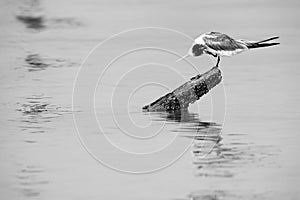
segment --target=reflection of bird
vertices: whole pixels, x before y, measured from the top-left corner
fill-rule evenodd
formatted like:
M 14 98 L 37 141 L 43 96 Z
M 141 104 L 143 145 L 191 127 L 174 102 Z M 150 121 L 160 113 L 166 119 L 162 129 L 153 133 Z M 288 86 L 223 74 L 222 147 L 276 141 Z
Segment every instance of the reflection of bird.
M 280 44 L 278 43 L 265 43 L 271 40 L 277 39 L 280 37 L 274 37 L 260 41 L 256 41 L 236 40 L 225 34 L 217 32 L 208 32 L 210 33 L 205 33 L 196 38 L 193 43 L 187 54 L 178 60 L 177 61 L 184 59 L 189 56 L 199 56 L 205 53 L 214 57 L 217 57 L 217 61 L 216 66 L 218 67 L 220 60 L 220 56 L 232 56 L 238 53 L 240 53 L 249 49 L 255 48 L 266 47 Z

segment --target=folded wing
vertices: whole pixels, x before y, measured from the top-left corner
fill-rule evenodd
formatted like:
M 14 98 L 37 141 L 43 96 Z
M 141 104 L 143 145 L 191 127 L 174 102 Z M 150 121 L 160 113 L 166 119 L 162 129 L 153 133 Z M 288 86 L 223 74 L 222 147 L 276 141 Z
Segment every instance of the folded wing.
M 231 51 L 235 52 L 236 51 L 242 51 L 248 48 L 247 47 L 247 46 L 241 42 L 235 40 L 228 36 L 228 35 L 217 32 L 211 32 L 207 34 L 204 35 L 203 40 L 208 47 L 215 51 Z

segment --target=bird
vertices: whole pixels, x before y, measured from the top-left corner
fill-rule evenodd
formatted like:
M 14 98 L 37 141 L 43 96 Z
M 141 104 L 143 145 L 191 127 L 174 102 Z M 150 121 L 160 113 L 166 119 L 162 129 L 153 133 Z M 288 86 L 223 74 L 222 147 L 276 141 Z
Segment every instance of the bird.
M 274 40 L 279 38 L 278 36 L 259 41 L 251 41 L 240 39 L 236 40 L 229 36 L 223 33 L 217 32 L 209 32 L 199 35 L 194 41 L 187 54 L 176 61 L 177 62 L 181 60 L 185 59 L 189 56 L 193 56 L 195 57 L 200 56 L 204 54 L 207 54 L 216 58 L 217 58 L 216 67 L 218 67 L 220 62 L 220 58 L 225 56 L 229 57 L 246 51 L 250 49 L 273 46 L 281 43 L 268 43 L 269 41 Z

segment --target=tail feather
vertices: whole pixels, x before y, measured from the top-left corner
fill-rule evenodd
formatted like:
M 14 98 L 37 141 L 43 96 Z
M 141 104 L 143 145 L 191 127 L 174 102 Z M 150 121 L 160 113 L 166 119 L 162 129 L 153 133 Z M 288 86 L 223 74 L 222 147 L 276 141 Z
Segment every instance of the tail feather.
M 277 35 L 276 37 L 272 37 L 261 41 L 255 42 L 257 41 L 249 41 L 241 40 L 248 48 L 249 49 L 256 48 L 267 47 L 277 45 L 281 43 L 266 43 L 266 42 L 280 38 Z
M 274 40 L 279 38 L 277 35 L 276 37 L 272 37 L 258 42 L 256 43 L 263 43 L 269 41 Z
M 267 47 L 281 44 L 279 43 L 259 43 L 255 42 L 257 43 L 247 43 L 246 46 L 250 49 L 256 48 Z

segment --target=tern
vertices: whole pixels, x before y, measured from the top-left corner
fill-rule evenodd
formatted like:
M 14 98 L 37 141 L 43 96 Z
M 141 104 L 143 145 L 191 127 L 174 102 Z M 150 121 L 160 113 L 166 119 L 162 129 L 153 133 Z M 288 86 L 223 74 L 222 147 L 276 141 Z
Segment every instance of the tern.
M 219 67 L 220 57 L 226 56 L 229 57 L 248 50 L 255 48 L 267 47 L 277 45 L 281 43 L 266 43 L 269 41 L 274 40 L 279 38 L 278 36 L 259 41 L 249 41 L 241 39 L 240 40 L 236 40 L 232 38 L 225 34 L 218 32 L 208 32 L 210 33 L 205 33 L 197 37 L 194 41 L 191 47 L 186 55 L 176 61 L 177 62 L 186 58 L 189 56 L 200 56 L 204 54 L 208 54 L 209 55 L 217 58 L 216 67 Z

